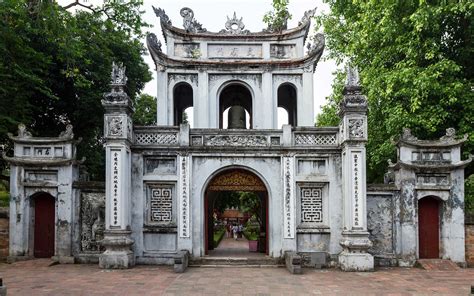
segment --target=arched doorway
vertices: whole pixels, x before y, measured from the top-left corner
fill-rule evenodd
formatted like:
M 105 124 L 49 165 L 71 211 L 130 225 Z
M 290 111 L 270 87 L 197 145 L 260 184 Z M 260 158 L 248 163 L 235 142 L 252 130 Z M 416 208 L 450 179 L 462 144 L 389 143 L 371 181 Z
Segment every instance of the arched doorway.
M 38 193 L 31 197 L 34 204 L 34 257 L 39 258 L 48 258 L 54 256 L 55 236 L 55 201 L 54 197 L 47 193 Z
M 215 208 L 216 200 L 222 196 L 222 193 L 242 193 L 246 197 L 251 195 L 256 198 L 259 205 L 258 213 L 259 217 L 258 230 L 258 252 L 268 254 L 269 246 L 268 240 L 269 236 L 268 201 L 268 191 L 262 180 L 254 173 L 241 168 L 228 169 L 220 173 L 211 179 L 207 187 L 205 193 L 204 208 L 205 250 L 205 254 L 209 256 L 209 250 L 213 250 L 215 221 Z M 247 223 L 249 220 L 243 220 Z
M 279 108 L 281 108 L 286 111 L 287 119 L 286 125 L 287 124 L 294 126 L 298 125 L 297 124 L 297 91 L 293 84 L 286 83 L 279 86 L 277 93 L 278 99 L 277 103 Z M 280 116 L 280 109 L 279 114 Z
M 188 123 L 189 119 L 187 113 L 185 113 L 186 110 L 193 107 L 193 90 L 190 84 L 184 82 L 180 82 L 175 86 L 173 91 L 174 101 L 174 126 L 178 126 L 183 123 Z
M 426 259 L 439 258 L 439 235 L 440 231 L 439 218 L 439 201 L 434 197 L 431 196 L 422 198 L 418 202 L 418 217 L 419 239 L 419 259 Z

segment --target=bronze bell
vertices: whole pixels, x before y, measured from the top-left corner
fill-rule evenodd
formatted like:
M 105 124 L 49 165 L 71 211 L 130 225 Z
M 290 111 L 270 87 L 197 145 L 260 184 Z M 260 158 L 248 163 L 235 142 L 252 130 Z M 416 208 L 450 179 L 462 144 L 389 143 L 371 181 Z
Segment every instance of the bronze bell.
M 240 106 L 236 105 L 230 108 L 228 114 L 228 129 L 246 129 L 246 113 L 244 108 Z

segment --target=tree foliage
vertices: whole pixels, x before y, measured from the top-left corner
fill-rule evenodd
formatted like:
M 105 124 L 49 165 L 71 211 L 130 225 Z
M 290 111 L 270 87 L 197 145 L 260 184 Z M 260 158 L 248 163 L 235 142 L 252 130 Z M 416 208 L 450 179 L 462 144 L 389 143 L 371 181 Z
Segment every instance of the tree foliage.
M 137 97 L 135 104 L 135 112 L 133 115 L 133 121 L 135 125 L 155 125 L 157 120 L 157 105 L 156 98 L 147 94 L 142 94 Z
M 380 181 L 385 170 L 387 159 L 395 157 L 391 138 L 400 134 L 405 126 L 411 128 L 414 134 L 422 138 L 436 138 L 444 134 L 446 128 L 455 127 L 460 134 L 468 134 L 469 138 L 463 149 L 465 155 L 474 152 L 474 128 L 473 55 L 473 23 L 474 3 L 470 1 L 364 1 L 326 0 L 330 7 L 330 12 L 318 17 L 318 24 L 324 27 L 330 58 L 334 58 L 337 62 L 349 61 L 359 67 L 363 89 L 369 100 L 369 141 L 367 146 L 368 160 L 368 176 L 370 181 Z M 333 125 L 336 120 L 337 107 L 340 100 L 343 75 L 339 73 L 333 88 L 333 93 L 317 120 L 319 125 Z
M 79 157 L 87 156 L 86 163 L 92 176 L 100 179 L 103 175 L 103 154 L 101 141 L 103 126 L 103 109 L 101 105 L 102 93 L 109 91 L 109 82 L 112 61 L 121 62 L 126 66 L 128 79 L 127 88 L 133 101 L 143 88 L 145 83 L 151 79 L 151 75 L 142 57 L 145 49 L 141 42 L 143 22 L 141 18 L 141 1 L 133 0 L 122 3 L 118 1 L 104 1 L 104 6 L 94 7 L 72 13 L 52 1 L 30 0 L 5 0 L 0 2 L 0 53 L 2 57 L 0 66 L 0 143 L 8 145 L 7 132 L 15 133 L 18 123 L 23 122 L 37 135 L 46 136 L 56 136 L 69 124 L 73 124 L 76 137 L 82 137 L 83 141 L 78 148 Z
M 273 0 L 272 2 L 273 10 L 266 13 L 263 18 L 263 22 L 267 24 L 269 29 L 274 30 L 282 30 L 287 28 L 287 19 L 291 19 L 291 15 L 288 9 L 289 0 Z

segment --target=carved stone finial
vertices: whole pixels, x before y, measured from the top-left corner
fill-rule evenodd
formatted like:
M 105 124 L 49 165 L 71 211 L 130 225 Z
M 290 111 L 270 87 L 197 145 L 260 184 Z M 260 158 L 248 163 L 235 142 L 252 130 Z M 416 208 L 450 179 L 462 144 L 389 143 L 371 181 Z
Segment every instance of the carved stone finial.
M 188 32 L 197 33 L 205 32 L 208 31 L 204 28 L 202 26 L 195 18 L 194 20 L 194 11 L 187 7 L 185 7 L 180 10 L 180 14 L 183 18 L 183 25 L 184 29 Z
M 304 15 L 303 16 L 299 22 L 298 25 L 299 26 L 303 25 L 310 22 L 311 20 L 311 18 L 313 18 L 316 12 L 317 8 L 316 8 L 309 10 L 305 11 Z
M 73 126 L 70 124 L 69 123 L 66 127 L 65 131 L 61 132 L 59 136 L 61 138 L 68 139 L 72 139 L 74 137 L 73 130 Z
M 162 52 L 162 45 L 160 41 L 154 33 L 151 33 L 147 35 L 147 46 L 155 51 Z
M 122 63 L 117 64 L 116 65 L 114 61 L 112 65 L 111 80 L 111 85 L 114 86 L 125 86 L 127 82 L 128 79 L 125 74 L 126 68 Z
M 22 123 L 21 122 L 18 126 L 18 137 L 21 138 L 27 138 L 32 137 L 32 135 L 28 130 L 27 132 L 26 126 Z
M 125 74 L 126 68 L 122 63 L 116 65 L 114 61 L 112 65 L 111 78 L 111 92 L 104 94 L 104 98 L 109 102 L 124 102 L 129 100 L 128 96 L 124 90 L 128 79 Z
M 248 30 L 244 30 L 245 26 L 242 20 L 243 18 L 238 19 L 236 15 L 236 12 L 234 12 L 233 17 L 231 20 L 227 15 L 227 20 L 225 24 L 226 29 L 221 31 L 221 33 L 240 34 L 246 34 L 250 32 Z
M 412 136 L 411 129 L 409 128 L 403 128 L 403 130 L 401 138 L 404 140 L 415 141 L 419 139 L 413 135 Z
M 346 68 L 347 73 L 346 82 L 346 86 L 353 87 L 358 87 L 360 86 L 360 82 L 359 73 L 357 67 L 348 64 Z
M 156 16 L 160 18 L 161 23 L 165 24 L 169 26 L 173 25 L 172 24 L 171 21 L 168 16 L 163 9 L 159 8 L 154 8 L 156 7 L 152 6 Z

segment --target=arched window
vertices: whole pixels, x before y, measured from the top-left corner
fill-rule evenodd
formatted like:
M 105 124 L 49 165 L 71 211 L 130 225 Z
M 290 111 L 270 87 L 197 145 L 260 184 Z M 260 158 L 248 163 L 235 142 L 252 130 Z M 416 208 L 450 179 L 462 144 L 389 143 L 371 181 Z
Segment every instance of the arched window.
M 229 128 L 228 115 L 230 108 L 234 106 L 238 106 L 242 107 L 245 111 L 245 127 L 240 127 L 243 128 L 252 129 L 252 96 L 250 90 L 246 87 L 240 84 L 232 84 L 225 87 L 222 91 L 219 98 L 219 128 Z
M 295 87 L 292 84 L 286 83 L 281 85 L 278 89 L 277 93 L 278 99 L 278 107 L 280 107 L 287 111 L 287 124 L 294 126 L 298 125 L 297 124 L 297 92 Z M 285 122 L 285 120 L 279 118 L 285 114 L 278 109 L 278 111 L 278 119 L 279 125 L 281 122 Z
M 174 102 L 174 125 L 177 126 L 182 123 L 183 123 L 183 119 L 186 119 L 185 110 L 189 108 L 189 107 L 193 107 L 193 89 L 188 83 L 182 82 L 177 84 L 174 88 L 173 94 Z

